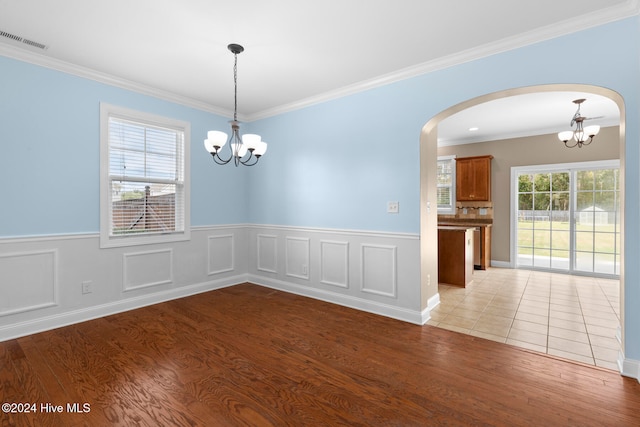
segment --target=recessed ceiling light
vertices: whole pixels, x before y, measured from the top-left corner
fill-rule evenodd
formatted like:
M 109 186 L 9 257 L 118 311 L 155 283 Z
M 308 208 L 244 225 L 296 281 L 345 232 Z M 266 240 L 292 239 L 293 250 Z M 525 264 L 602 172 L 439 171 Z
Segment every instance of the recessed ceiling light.
M 477 131 L 480 129 L 477 127 L 471 127 L 467 130 L 474 132 L 472 131 Z

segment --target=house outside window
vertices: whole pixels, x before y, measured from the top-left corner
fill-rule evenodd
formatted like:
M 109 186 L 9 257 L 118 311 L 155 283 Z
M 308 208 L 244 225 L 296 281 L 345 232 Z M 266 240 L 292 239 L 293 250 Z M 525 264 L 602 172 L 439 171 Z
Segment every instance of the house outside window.
M 190 127 L 188 123 L 101 103 L 101 231 L 101 247 L 125 246 L 186 240 L 190 239 L 188 170 Z
M 437 161 L 437 195 L 438 213 L 443 214 L 455 214 L 455 156 L 440 156 Z

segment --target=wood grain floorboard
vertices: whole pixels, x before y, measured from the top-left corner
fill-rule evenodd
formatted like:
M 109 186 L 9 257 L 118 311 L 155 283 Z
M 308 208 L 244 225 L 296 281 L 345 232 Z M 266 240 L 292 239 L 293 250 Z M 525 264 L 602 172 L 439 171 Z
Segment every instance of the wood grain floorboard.
M 614 372 L 428 326 L 418 326 L 250 284 L 245 284 L 196 295 L 0 343 L 0 401 L 5 402 L 28 402 L 61 405 L 77 402 L 91 404 L 89 413 L 0 413 L 0 426 L 470 426 L 640 426 L 640 383 Z

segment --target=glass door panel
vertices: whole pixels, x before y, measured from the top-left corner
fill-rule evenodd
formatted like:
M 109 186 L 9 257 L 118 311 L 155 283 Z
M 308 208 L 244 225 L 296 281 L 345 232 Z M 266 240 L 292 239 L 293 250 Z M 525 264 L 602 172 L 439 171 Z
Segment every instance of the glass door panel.
M 576 254 L 580 254 L 576 259 L 575 270 L 580 271 L 607 274 L 619 274 L 619 242 L 620 238 L 619 227 L 619 169 L 593 169 L 576 171 L 576 224 L 575 228 L 576 240 Z M 592 253 L 590 258 L 587 262 L 588 253 Z
M 518 202 L 517 225 L 517 264 L 524 266 L 533 266 L 533 240 L 534 236 L 533 217 L 533 175 L 527 174 L 522 174 L 518 176 Z

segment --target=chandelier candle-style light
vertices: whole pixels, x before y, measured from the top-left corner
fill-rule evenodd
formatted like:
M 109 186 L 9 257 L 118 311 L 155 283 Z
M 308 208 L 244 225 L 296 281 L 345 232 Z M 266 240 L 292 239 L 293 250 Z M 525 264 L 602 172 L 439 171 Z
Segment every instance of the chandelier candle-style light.
M 247 166 L 251 166 L 255 165 L 267 149 L 267 143 L 261 140 L 260 135 L 252 134 L 243 134 L 241 138 L 239 134 L 240 124 L 237 119 L 237 55 L 245 50 L 242 45 L 235 44 L 229 44 L 228 48 L 234 55 L 234 116 L 231 122 L 232 132 L 230 138 L 225 132 L 219 131 L 209 131 L 204 142 L 205 149 L 211 154 L 213 159 L 217 164 L 224 165 L 228 163 L 233 159 L 235 166 L 241 164 Z M 229 148 L 229 154 L 223 157 L 220 155 L 222 149 L 226 144 Z
M 575 130 L 571 131 L 558 132 L 558 138 L 564 143 L 567 148 L 572 148 L 576 147 L 580 148 L 584 145 L 589 145 L 592 141 L 595 135 L 597 135 L 600 129 L 600 126 L 595 125 L 584 128 L 583 125 L 584 120 L 588 119 L 580 115 L 580 105 L 587 99 L 577 99 L 572 102 L 577 104 L 578 108 L 572 119 L 570 124 L 572 128 L 575 126 Z

